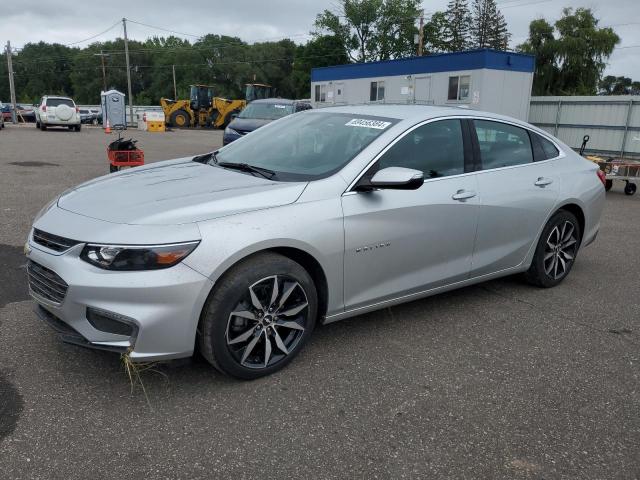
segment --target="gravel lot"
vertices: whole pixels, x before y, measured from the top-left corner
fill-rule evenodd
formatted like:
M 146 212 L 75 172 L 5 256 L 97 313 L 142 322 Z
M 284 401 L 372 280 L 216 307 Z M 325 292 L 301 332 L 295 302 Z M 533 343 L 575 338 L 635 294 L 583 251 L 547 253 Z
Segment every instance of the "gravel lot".
M 146 396 L 139 384 L 133 390 L 116 355 L 61 344 L 51 330 L 36 318 L 27 295 L 22 248 L 33 216 L 54 195 L 75 184 L 108 172 L 105 150 L 109 138 L 98 129 L 84 128 L 82 132 L 38 131 L 32 126 L 8 126 L 0 135 L 0 478 L 333 478 L 640 479 L 640 195 L 626 197 L 617 186 L 608 195 L 602 228 L 596 243 L 582 252 L 568 280 L 553 290 L 534 289 L 510 277 L 318 328 L 309 345 L 288 368 L 268 378 L 245 383 L 222 377 L 200 359 L 172 364 L 142 373 Z M 222 143 L 220 131 L 179 131 L 163 134 L 130 131 L 143 148 L 148 162 L 205 152 Z

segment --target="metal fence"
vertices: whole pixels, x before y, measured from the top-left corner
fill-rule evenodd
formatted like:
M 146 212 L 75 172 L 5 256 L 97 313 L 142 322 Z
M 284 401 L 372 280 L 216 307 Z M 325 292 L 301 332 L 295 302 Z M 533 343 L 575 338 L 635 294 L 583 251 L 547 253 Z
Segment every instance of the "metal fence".
M 557 97 L 532 97 L 529 116 L 529 122 L 549 132 L 573 148 L 580 149 L 584 135 L 589 135 L 590 139 L 585 152 L 622 158 L 629 157 L 640 157 L 640 96 L 559 96 Z

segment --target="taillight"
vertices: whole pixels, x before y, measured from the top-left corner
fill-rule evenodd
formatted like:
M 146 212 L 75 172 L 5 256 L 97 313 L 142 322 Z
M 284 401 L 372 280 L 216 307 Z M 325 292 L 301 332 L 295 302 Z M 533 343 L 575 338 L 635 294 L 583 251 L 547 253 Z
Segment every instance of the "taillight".
M 79 113 L 79 107 L 76 106 L 76 113 Z
M 597 171 L 597 175 L 600 180 L 602 183 L 602 184 L 606 186 L 606 181 L 607 181 L 605 172 L 599 169 Z
M 43 111 L 46 112 L 46 105 L 43 105 L 42 108 Z

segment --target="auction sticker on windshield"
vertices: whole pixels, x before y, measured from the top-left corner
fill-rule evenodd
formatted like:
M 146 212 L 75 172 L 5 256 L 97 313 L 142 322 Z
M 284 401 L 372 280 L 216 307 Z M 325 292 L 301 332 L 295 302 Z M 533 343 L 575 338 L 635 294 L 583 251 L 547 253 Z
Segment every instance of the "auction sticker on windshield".
M 345 126 L 349 126 L 369 128 L 384 130 L 393 123 L 390 122 L 382 121 L 366 119 L 361 119 L 355 118 L 346 123 Z

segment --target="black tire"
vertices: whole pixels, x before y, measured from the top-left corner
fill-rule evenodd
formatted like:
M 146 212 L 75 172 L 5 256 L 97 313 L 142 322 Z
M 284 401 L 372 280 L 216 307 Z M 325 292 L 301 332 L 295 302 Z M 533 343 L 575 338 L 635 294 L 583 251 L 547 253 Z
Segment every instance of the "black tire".
M 302 266 L 287 257 L 266 251 L 252 256 L 233 267 L 219 280 L 207 299 L 201 315 L 198 331 L 198 344 L 201 354 L 217 369 L 224 374 L 241 379 L 251 380 L 271 374 L 286 366 L 300 351 L 311 335 L 316 322 L 317 308 L 317 293 L 312 278 Z M 260 314 L 249 294 L 251 286 L 260 305 L 265 305 L 264 313 Z M 275 302 L 271 302 L 274 279 L 280 283 Z M 267 303 L 280 305 L 274 309 L 266 308 Z M 235 311 L 248 315 L 243 317 L 232 315 Z M 228 338 L 228 333 L 233 333 L 234 338 Z M 279 345 L 283 346 L 288 353 L 280 349 Z M 300 306 L 302 310 L 292 315 Z M 262 365 L 266 356 L 267 366 Z
M 607 192 L 610 191 L 613 185 L 613 180 L 607 179 L 605 183 L 605 189 Z
M 636 184 L 629 182 L 625 185 L 624 192 L 625 194 L 630 196 L 635 194 L 637 189 L 637 188 Z
M 36 121 L 35 125 L 38 130 L 40 127 L 40 122 L 38 121 Z
M 170 117 L 170 123 L 172 127 L 181 128 L 186 128 L 190 126 L 190 117 L 187 111 L 181 109 L 172 113 Z
M 119 167 L 110 164 L 109 171 L 110 169 L 110 173 L 114 173 L 119 171 Z
M 41 131 L 46 131 L 47 127 L 46 125 L 41 123 L 40 126 Z
M 544 288 L 554 287 L 563 281 L 569 274 L 576 258 L 582 238 L 582 234 L 578 220 L 573 214 L 565 210 L 560 210 L 553 215 L 544 228 L 539 239 L 530 268 L 525 274 L 526 280 L 533 285 Z M 568 223 L 573 227 L 572 239 L 561 239 L 567 236 L 569 230 Z M 555 231 L 556 227 L 561 238 L 559 242 L 555 241 Z M 551 247 L 554 243 L 560 245 L 559 250 Z M 559 267 L 554 270 L 554 260 Z M 554 257 L 544 258 L 553 253 Z M 548 270 L 551 265 L 551 271 Z
M 71 131 L 73 131 L 77 128 L 74 126 L 68 126 L 68 130 Z
M 236 109 L 228 113 L 223 123 L 222 129 L 226 129 L 227 127 L 235 117 L 232 116 L 236 115 L 237 116 L 241 111 L 240 109 Z
M 80 132 L 81 130 L 81 125 L 77 125 L 76 127 L 75 125 L 75 130 L 76 132 Z

